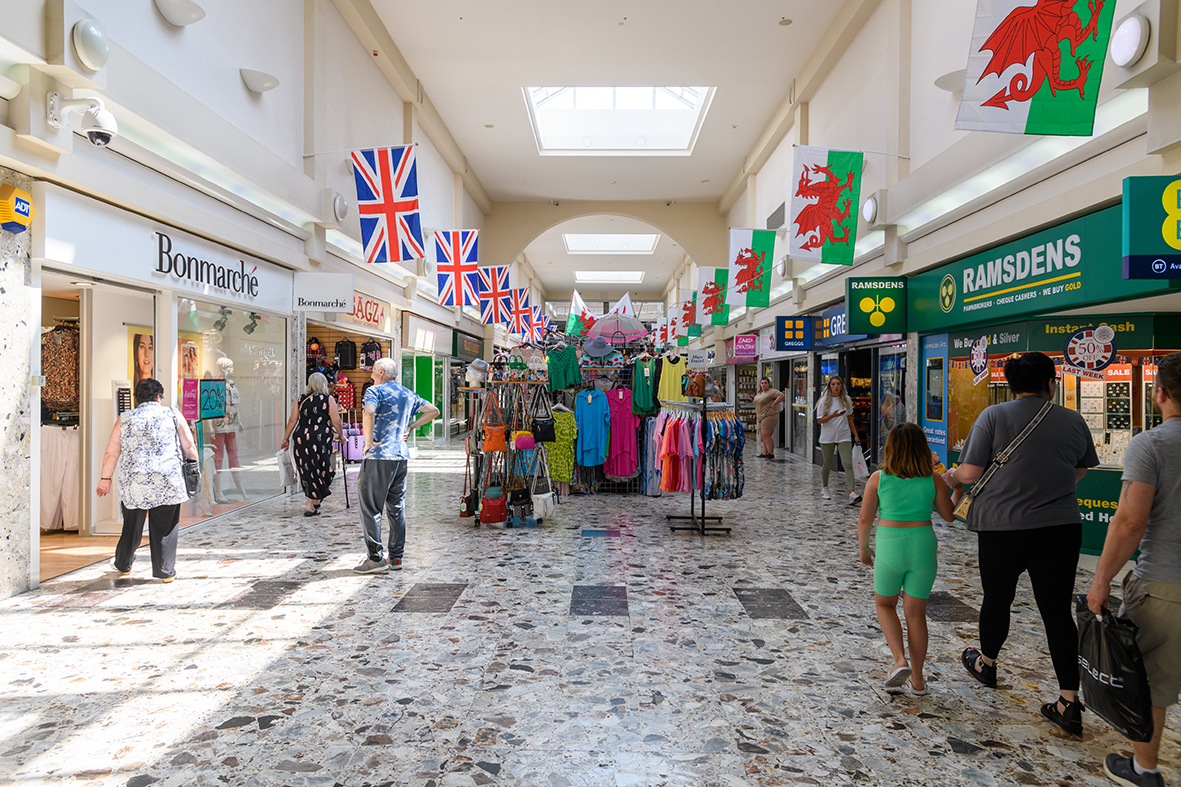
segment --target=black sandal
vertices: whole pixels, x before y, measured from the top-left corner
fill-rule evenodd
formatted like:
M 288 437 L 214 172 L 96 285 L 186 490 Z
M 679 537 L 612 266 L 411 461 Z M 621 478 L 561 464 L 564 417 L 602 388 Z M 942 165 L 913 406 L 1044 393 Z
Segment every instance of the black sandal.
M 988 665 L 983 660 L 982 654 L 975 648 L 967 648 L 962 653 L 961 660 L 964 667 L 974 678 L 984 685 L 990 688 L 997 688 L 997 674 L 996 665 Z M 976 665 L 979 658 L 979 670 Z
M 1081 713 L 1086 709 L 1079 700 L 1071 702 L 1060 696 L 1056 702 L 1042 704 L 1041 709 L 1041 714 L 1067 732 L 1076 735 L 1083 735 L 1083 726 L 1081 720 Z M 1059 702 L 1063 707 L 1065 712 L 1059 712 L 1058 707 Z

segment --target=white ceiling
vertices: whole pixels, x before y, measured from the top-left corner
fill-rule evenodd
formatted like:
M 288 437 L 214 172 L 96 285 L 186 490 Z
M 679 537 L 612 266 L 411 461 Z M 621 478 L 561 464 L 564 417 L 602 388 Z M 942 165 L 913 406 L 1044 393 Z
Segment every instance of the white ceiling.
M 443 0 L 372 0 L 373 5 L 494 201 L 570 200 L 717 200 L 789 90 L 791 83 L 841 5 L 837 0 L 744 0 L 722 4 L 712 0 L 595 0 L 577 3 L 548 0 Z M 698 85 L 718 88 L 691 157 L 543 157 L 538 154 L 521 88 L 532 86 L 647 86 L 652 85 Z M 795 20 L 791 26 L 778 25 L 783 16 Z

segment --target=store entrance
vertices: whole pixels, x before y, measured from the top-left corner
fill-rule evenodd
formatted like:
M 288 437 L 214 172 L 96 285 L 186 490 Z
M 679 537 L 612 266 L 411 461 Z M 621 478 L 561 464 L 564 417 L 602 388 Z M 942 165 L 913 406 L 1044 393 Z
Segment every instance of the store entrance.
M 791 404 L 790 426 L 791 434 L 791 450 L 793 454 L 806 458 L 808 453 L 807 432 L 810 415 L 807 380 L 808 374 L 808 357 L 791 360 L 791 371 L 789 395 Z
M 41 371 L 42 377 L 38 460 L 40 517 L 38 550 L 40 580 L 51 579 L 112 555 L 121 526 L 116 494 L 101 499 L 94 495 L 107 442 L 118 414 L 131 407 L 130 391 L 135 380 L 154 375 L 154 297 L 148 293 L 91 281 L 79 276 L 43 271 L 41 275 Z

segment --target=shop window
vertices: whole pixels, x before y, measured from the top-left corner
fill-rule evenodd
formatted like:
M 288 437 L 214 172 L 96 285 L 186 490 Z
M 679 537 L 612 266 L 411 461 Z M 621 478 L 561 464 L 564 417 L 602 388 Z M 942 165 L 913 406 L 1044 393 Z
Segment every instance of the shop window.
M 202 493 L 182 509 L 182 520 L 196 521 L 281 493 L 275 452 L 282 438 L 288 414 L 286 394 L 287 320 L 281 317 L 183 299 L 178 306 L 178 348 L 180 359 L 177 400 L 197 439 L 203 480 Z

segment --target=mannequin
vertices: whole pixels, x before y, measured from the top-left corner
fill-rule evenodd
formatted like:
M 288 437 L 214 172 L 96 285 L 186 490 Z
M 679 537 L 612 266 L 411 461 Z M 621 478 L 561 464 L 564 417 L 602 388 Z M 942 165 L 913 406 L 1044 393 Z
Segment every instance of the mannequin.
M 216 503 L 227 503 L 221 488 L 222 464 L 223 456 L 228 458 L 228 468 L 238 494 L 242 500 L 246 500 L 247 496 L 242 485 L 239 471 L 240 465 L 238 457 L 237 434 L 242 428 L 239 415 L 240 394 L 234 379 L 234 363 L 232 358 L 224 357 L 216 361 L 226 381 L 225 416 L 213 422 L 215 462 L 218 471 L 215 477 L 214 493 Z

